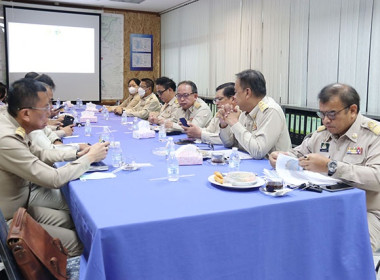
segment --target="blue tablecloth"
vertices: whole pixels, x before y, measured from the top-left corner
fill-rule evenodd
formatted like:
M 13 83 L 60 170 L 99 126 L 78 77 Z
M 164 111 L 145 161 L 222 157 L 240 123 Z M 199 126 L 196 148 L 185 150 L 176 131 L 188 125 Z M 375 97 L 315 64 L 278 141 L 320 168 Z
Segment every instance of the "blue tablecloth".
M 78 233 L 85 246 L 80 279 L 166 279 L 303 279 L 334 279 L 375 279 L 375 275 L 366 217 L 365 193 L 357 189 L 333 193 L 316 193 L 305 191 L 294 191 L 283 197 L 267 197 L 258 190 L 244 191 L 232 191 L 214 186 L 206 179 L 216 170 L 227 172 L 227 166 L 214 166 L 206 162 L 198 166 L 180 166 L 180 174 L 197 174 L 193 177 L 181 178 L 178 182 L 152 181 L 148 179 L 167 176 L 165 158 L 151 154 L 153 149 L 164 145 L 157 139 L 133 139 L 130 130 L 120 124 L 120 118 L 111 114 L 109 122 L 99 115 L 98 125 L 109 125 L 115 140 L 121 141 L 124 154 L 138 162 L 150 162 L 154 165 L 132 172 L 122 171 L 113 179 L 73 181 L 64 189 Z M 271 168 L 267 160 L 244 160 L 239 170 L 255 172 L 261 176 L 263 168 Z M 93 127 L 93 137 L 84 137 L 84 128 L 76 128 L 75 133 L 81 136 L 67 141 L 97 142 L 102 127 Z M 104 161 L 111 165 L 111 154 Z M 186 138 L 182 135 L 175 138 Z

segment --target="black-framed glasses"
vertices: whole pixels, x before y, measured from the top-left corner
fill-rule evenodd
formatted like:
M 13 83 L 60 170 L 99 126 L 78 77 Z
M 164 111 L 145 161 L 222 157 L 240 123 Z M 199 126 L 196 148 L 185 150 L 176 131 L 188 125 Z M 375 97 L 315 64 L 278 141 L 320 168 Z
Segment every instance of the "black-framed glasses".
M 158 91 L 156 92 L 160 97 L 166 90 L 167 92 L 168 88 L 162 91 Z
M 350 107 L 352 105 L 348 105 L 350 106 L 347 106 L 340 110 L 336 111 L 335 110 L 329 111 L 323 111 L 325 112 L 321 111 L 317 112 L 318 118 L 319 116 L 322 120 L 327 116 L 330 120 L 334 120 L 335 119 L 337 114 L 346 109 Z
M 53 107 L 49 104 L 44 107 L 22 107 L 17 109 L 19 110 L 26 109 L 30 109 L 43 111 L 50 112 L 52 108 Z
M 217 97 L 213 99 L 213 104 L 216 104 L 222 101 L 225 97 L 224 96 L 222 97 Z
M 176 98 L 178 99 L 182 99 L 182 98 L 186 99 L 191 95 L 195 93 L 186 93 L 184 94 L 176 94 Z

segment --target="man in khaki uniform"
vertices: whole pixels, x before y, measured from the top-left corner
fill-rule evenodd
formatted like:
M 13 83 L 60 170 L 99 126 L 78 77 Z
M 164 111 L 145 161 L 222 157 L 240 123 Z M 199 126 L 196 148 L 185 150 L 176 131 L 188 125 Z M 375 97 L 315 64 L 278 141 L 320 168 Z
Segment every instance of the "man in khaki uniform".
M 189 122 L 187 123 L 192 123 L 202 128 L 207 126 L 210 121 L 212 117 L 211 111 L 208 105 L 200 98 L 198 98 L 198 93 L 196 85 L 191 81 L 181 81 L 178 86 L 176 97 L 181 108 L 181 110 L 176 110 L 173 121 L 166 122 L 165 126 L 172 129 L 177 130 L 184 131 L 183 127 L 179 121 L 180 118 L 184 118 Z
M 379 123 L 360 114 L 360 98 L 355 89 L 350 86 L 342 84 L 331 84 L 322 89 L 318 96 L 320 110 L 318 114 L 321 118 L 324 125 L 320 127 L 314 132 L 310 138 L 305 139 L 301 145 L 293 149 L 291 153 L 299 158 L 299 164 L 303 169 L 327 174 L 366 191 L 367 209 L 367 213 L 372 250 L 376 251 L 380 246 L 380 127 Z M 273 167 L 275 167 L 277 157 L 279 152 L 275 152 L 270 155 L 270 160 Z
M 161 108 L 160 112 L 151 112 L 148 119 L 150 123 L 155 124 L 163 124 L 166 120 L 173 121 L 176 111 L 181 110 L 178 101 L 175 96 L 176 92 L 176 85 L 174 81 L 166 77 L 160 77 L 155 81 L 156 85 L 156 93 L 164 103 L 164 104 Z
M 152 80 L 148 78 L 145 78 L 141 80 L 140 86 L 138 90 L 138 93 L 141 99 L 135 107 L 129 109 L 125 109 L 125 110 L 129 116 L 133 116 L 137 117 L 141 119 L 147 120 L 150 112 L 160 112 L 161 106 L 160 102 L 156 96 L 153 92 L 154 88 L 154 84 Z
M 235 146 L 242 150 L 247 151 L 253 158 L 258 159 L 264 158 L 268 153 L 278 150 L 284 150 L 286 151 L 291 149 L 291 142 L 287 127 L 284 113 L 280 106 L 271 98 L 266 95 L 266 83 L 264 77 L 261 72 L 254 70 L 246 70 L 236 74 L 237 78 L 235 84 L 235 100 L 238 107 L 234 108 L 228 104 L 221 109 L 218 114 L 220 121 L 220 137 L 225 147 L 231 147 Z
M 128 86 L 129 96 L 118 106 L 109 106 L 106 108 L 110 111 L 113 111 L 115 114 L 120 115 L 122 114 L 123 110 L 127 109 L 131 109 L 137 105 L 140 100 L 140 97 L 138 93 L 139 83 L 140 85 L 140 80 L 136 78 L 133 78 L 128 81 Z
M 219 136 L 220 129 L 219 124 L 218 112 L 215 117 L 211 119 L 211 120 L 207 127 L 201 128 L 197 126 L 192 123 L 189 124 L 190 127 L 184 127 L 185 132 L 189 138 L 195 138 L 200 139 L 204 143 L 219 144 L 223 144 Z M 223 106 L 229 104 L 235 107 L 234 94 L 235 94 L 234 83 L 226 83 L 221 85 L 216 88 L 216 93 L 215 97 L 213 101 L 217 106 L 218 111 Z
M 73 150 L 64 151 L 54 150 L 44 150 L 31 144 L 28 134 L 32 131 L 38 129 L 43 129 L 47 124 L 51 108 L 44 84 L 31 79 L 22 79 L 13 83 L 8 100 L 8 111 L 0 116 L 0 208 L 7 220 L 11 219 L 15 211 L 20 207 L 26 207 L 28 211 L 33 217 L 38 222 L 54 237 L 59 238 L 68 250 L 70 256 L 80 255 L 82 246 L 78 239 L 66 203 L 58 189 L 71 180 L 76 179 L 87 170 L 92 162 L 100 161 L 106 157 L 109 143 L 98 143 L 80 152 Z M 69 161 L 75 160 L 60 168 L 51 167 L 52 163 L 59 161 Z

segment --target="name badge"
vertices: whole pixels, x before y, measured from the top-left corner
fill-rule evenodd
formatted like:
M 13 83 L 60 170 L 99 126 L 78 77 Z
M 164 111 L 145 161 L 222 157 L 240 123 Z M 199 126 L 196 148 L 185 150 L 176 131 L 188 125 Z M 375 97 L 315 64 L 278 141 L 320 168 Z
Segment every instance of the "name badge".
M 363 152 L 363 148 L 361 147 L 349 147 L 347 150 L 347 154 L 352 154 L 361 155 Z
M 329 152 L 329 149 L 330 143 L 326 142 L 323 142 L 321 143 L 320 152 Z

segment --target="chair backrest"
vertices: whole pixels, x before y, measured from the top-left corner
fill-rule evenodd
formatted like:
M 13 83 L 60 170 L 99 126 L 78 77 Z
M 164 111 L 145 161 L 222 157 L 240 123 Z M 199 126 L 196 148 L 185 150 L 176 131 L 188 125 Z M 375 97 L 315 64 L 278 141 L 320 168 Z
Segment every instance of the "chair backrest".
M 7 241 L 8 229 L 9 231 L 8 225 L 0 209 L 0 253 L 1 259 L 4 264 L 5 270 L 9 280 L 18 280 L 23 279 L 15 261 L 15 260 L 11 251 L 7 246 Z

